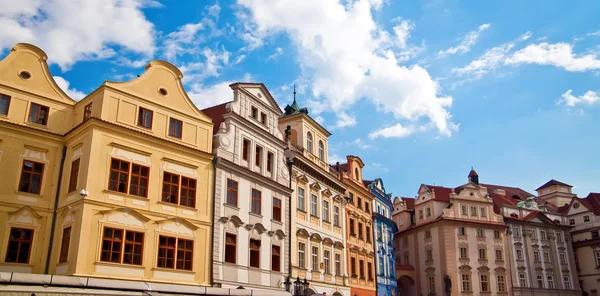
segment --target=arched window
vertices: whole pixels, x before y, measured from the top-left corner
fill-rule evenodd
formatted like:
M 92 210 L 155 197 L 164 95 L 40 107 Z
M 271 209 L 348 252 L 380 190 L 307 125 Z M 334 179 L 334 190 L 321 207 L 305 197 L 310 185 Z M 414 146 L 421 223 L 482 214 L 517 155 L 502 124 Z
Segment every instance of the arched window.
M 355 179 L 358 180 L 359 180 L 359 177 L 358 170 L 356 167 L 354 172 L 355 176 Z
M 306 149 L 311 153 L 313 152 L 313 140 L 312 135 L 309 131 L 307 134 L 307 145 Z
M 320 139 L 319 141 L 318 148 L 319 157 L 322 161 L 326 160 L 324 158 L 324 145 L 322 141 Z

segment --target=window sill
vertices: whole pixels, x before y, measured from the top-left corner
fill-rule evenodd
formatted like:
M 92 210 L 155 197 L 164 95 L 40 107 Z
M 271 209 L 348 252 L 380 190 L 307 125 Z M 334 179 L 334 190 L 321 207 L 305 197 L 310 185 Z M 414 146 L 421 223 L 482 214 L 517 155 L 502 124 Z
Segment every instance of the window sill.
M 253 212 L 249 212 L 249 215 L 252 216 L 262 219 L 264 217 L 260 214 L 258 214 Z
M 283 225 L 283 223 L 284 222 L 280 221 L 274 219 L 271 219 L 271 222 L 274 223 L 281 225 Z
M 142 265 L 129 264 L 123 263 L 106 262 L 102 261 L 97 261 L 93 263 L 96 265 L 100 265 L 111 266 L 127 268 L 144 269 L 146 268 Z
M 135 126 L 138 128 L 139 128 L 152 133 L 152 126 L 148 127 L 141 125 L 136 124 Z
M 196 274 L 196 272 L 192 270 L 173 269 L 170 268 L 153 267 L 152 270 L 153 271 L 162 271 L 179 273 L 186 274 Z
M 47 125 L 48 122 L 45 123 L 47 124 L 42 124 L 34 122 L 28 121 L 26 121 L 27 124 L 35 127 L 40 128 L 47 130 L 49 130 L 48 126 Z
M 322 220 L 322 222 L 327 224 L 331 225 L 331 222 L 328 220 Z
M 2 262 L 1 261 L 0 266 L 13 266 L 26 267 L 33 268 L 34 266 L 33 264 L 27 263 L 8 262 Z
M 33 193 L 20 191 L 16 190 L 15 193 L 15 194 L 20 195 L 31 197 L 38 198 L 43 198 L 44 196 L 44 195 L 40 193 L 40 194 Z
M 229 208 L 239 211 L 241 209 L 237 207 L 237 206 L 229 204 L 230 203 L 223 203 L 223 206 Z
M 297 207 L 297 211 L 302 213 L 307 214 L 307 213 L 304 209 L 298 208 Z
M 196 211 L 197 213 L 197 208 L 173 203 L 162 201 L 157 201 L 157 204 L 162 205 L 173 206 L 177 208 L 188 210 Z M 147 200 L 149 199 L 144 199 Z

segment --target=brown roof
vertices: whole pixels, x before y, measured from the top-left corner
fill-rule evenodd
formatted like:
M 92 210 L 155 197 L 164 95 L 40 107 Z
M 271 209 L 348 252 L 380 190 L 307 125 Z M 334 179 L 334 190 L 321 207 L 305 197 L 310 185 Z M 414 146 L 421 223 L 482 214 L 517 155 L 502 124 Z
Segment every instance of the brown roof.
M 435 195 L 435 200 L 440 201 L 450 201 L 449 196 L 453 189 L 451 188 L 444 187 L 440 186 L 429 185 L 423 184 L 426 186 L 433 191 L 434 191 Z
M 600 215 L 600 193 L 593 193 L 593 192 L 588 194 L 588 196 L 584 199 L 576 198 L 583 203 L 587 203 L 587 205 L 585 204 L 587 207 L 591 209 L 594 214 L 599 215 Z
M 365 187 L 367 187 L 374 181 L 370 180 L 363 180 L 363 183 Z
M 470 169 L 472 170 L 470 171 L 468 176 L 470 177 L 474 176 L 478 176 L 478 175 L 474 169 Z
M 405 203 L 405 208 L 408 210 L 414 210 L 415 204 L 415 199 L 413 198 L 405 197 L 401 197 L 401 198 Z
M 493 193 L 496 189 L 504 190 L 506 192 L 506 196 L 510 198 L 515 199 L 519 201 L 524 200 L 529 197 L 535 197 L 536 195 L 530 193 L 520 188 L 499 185 L 489 184 L 480 184 L 483 186 L 487 188 L 489 193 Z
M 204 114 L 211 118 L 213 122 L 213 135 L 217 133 L 219 130 L 221 124 L 224 120 L 223 116 L 226 112 L 226 105 L 230 102 L 226 102 L 226 103 L 221 104 L 204 109 L 201 110 Z
M 573 186 L 567 184 L 553 179 L 551 179 L 551 180 L 547 182 L 541 186 L 536 189 L 536 191 L 540 190 L 541 189 L 556 185 L 560 186 L 573 187 Z

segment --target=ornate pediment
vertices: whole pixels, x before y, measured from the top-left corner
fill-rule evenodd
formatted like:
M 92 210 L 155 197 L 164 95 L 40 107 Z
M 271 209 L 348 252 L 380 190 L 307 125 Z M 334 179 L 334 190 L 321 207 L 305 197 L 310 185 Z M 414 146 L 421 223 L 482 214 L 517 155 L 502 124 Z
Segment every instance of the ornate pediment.
M 247 224 L 246 223 L 245 228 L 250 231 L 252 230 L 256 231 L 258 235 L 261 235 L 267 231 L 267 228 L 263 225 L 261 223 L 257 223 L 255 224 Z
M 244 225 L 245 224 L 238 216 L 234 215 L 233 215 L 229 217 L 221 217 L 219 220 L 219 222 L 224 223 L 224 224 L 230 222 L 234 227 L 238 228 Z
M 281 230 L 279 229 L 276 231 L 269 231 L 266 233 L 270 236 L 275 236 L 280 240 L 281 240 L 286 237 L 285 233 Z
M 16 210 L 8 213 L 9 219 L 6 223 L 17 223 L 30 225 L 38 227 L 40 226 L 38 219 L 42 217 L 34 210 L 28 206 L 22 206 Z
M 317 233 L 314 233 L 310 236 L 310 240 L 320 242 L 323 240 L 321 236 Z
M 517 267 L 517 271 L 518 270 L 522 272 L 526 270 L 526 267 L 522 266 L 518 266 L 520 267 Z
M 342 243 L 338 241 L 337 240 L 334 244 L 334 248 L 339 249 L 343 249 L 344 247 L 343 243 Z
M 465 264 L 465 265 L 460 266 L 459 268 L 459 272 L 462 273 L 470 273 L 472 269 L 472 267 L 468 265 Z
M 498 274 L 505 274 L 506 272 L 506 268 L 502 267 L 497 267 L 493 270 Z
M 344 202 L 344 198 L 340 195 L 338 194 L 334 196 L 333 195 L 333 200 L 336 202 L 342 203 Z
M 490 269 L 489 267 L 485 266 L 480 266 L 479 268 L 478 266 L 478 271 L 481 273 L 489 273 Z
M 188 221 L 180 217 L 174 217 L 158 221 L 155 223 L 159 224 L 158 231 L 170 232 L 175 234 L 179 234 L 191 236 L 196 236 L 196 231 L 199 227 Z
M 305 176 L 307 175 L 302 174 L 300 175 L 296 178 L 297 182 L 304 184 L 307 184 L 309 181 L 307 177 Z
M 130 208 L 120 207 L 122 208 L 118 208 L 107 210 L 97 212 L 102 215 L 101 221 L 104 222 L 112 223 L 129 226 L 133 226 L 148 229 L 146 223 L 152 219 L 147 217 L 135 210 Z M 198 227 L 190 223 L 191 225 L 187 225 L 191 229 L 196 230 Z M 185 222 L 178 222 L 180 223 L 190 222 L 183 220 Z
M 333 194 L 329 188 L 327 188 L 321 192 L 322 194 L 322 196 L 330 197 L 334 195 Z
M 535 270 L 536 272 L 541 273 L 543 270 L 544 269 L 540 267 L 536 267 Z
M 320 184 L 319 186 L 319 182 L 315 182 L 311 184 L 310 183 L 310 188 L 313 190 L 319 191 L 323 189 L 323 188 Z
M 323 244 L 324 245 L 328 245 L 330 246 L 334 244 L 333 240 L 330 238 L 325 238 L 325 240 L 324 238 L 322 242 Z
M 426 268 L 425 271 L 428 274 L 434 274 L 435 272 L 435 268 L 430 266 Z

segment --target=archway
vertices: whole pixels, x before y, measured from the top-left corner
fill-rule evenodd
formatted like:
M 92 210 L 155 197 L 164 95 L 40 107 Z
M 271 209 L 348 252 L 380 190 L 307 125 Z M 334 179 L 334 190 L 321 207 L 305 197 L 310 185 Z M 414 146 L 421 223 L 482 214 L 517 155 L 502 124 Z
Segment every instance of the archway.
M 339 292 L 335 292 L 331 295 L 334 296 L 344 296 Z
M 318 295 L 313 289 L 309 288 L 308 288 L 305 294 L 305 295 L 310 296 L 317 294 Z
M 406 296 L 416 296 L 416 288 L 414 279 L 408 276 L 401 276 L 397 281 L 399 295 Z

